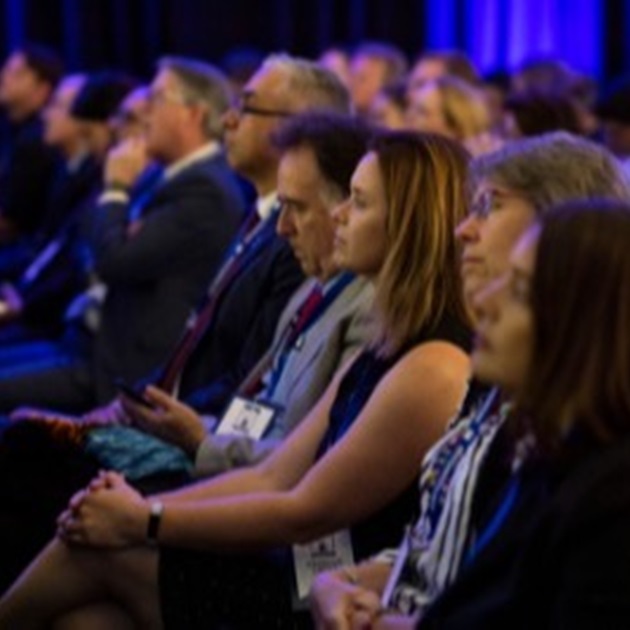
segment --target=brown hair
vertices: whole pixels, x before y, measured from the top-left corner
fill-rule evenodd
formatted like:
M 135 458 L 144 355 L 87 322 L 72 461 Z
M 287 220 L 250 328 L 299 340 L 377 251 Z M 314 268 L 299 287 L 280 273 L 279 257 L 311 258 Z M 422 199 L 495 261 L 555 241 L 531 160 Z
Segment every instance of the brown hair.
M 377 281 L 375 301 L 377 320 L 376 348 L 381 355 L 390 356 L 401 348 L 422 330 L 436 325 L 447 311 L 467 322 L 458 263 L 459 249 L 454 237 L 455 227 L 467 214 L 466 176 L 468 156 L 458 143 L 442 136 L 407 132 L 390 132 L 377 135 L 369 146 L 377 157 L 383 183 L 387 207 L 386 225 L 387 255 Z
M 574 202 L 554 208 L 540 218 L 541 231 L 537 248 L 537 260 L 531 286 L 531 302 L 534 325 L 532 360 L 520 399 L 520 405 L 541 446 L 548 449 L 558 449 L 570 428 L 579 427 L 598 441 L 607 442 L 630 431 L 630 229 L 630 206 L 617 202 L 599 200 L 586 202 Z

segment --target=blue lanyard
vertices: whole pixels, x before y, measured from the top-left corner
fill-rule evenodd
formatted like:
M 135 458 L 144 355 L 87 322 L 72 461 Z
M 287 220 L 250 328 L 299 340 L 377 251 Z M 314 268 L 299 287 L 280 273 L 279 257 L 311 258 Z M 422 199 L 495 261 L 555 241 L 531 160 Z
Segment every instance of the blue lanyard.
M 272 400 L 286 365 L 290 352 L 297 346 L 298 342 L 348 285 L 353 281 L 355 276 L 351 273 L 344 272 L 334 280 L 332 285 L 325 293 L 322 300 L 309 319 L 305 323 L 301 330 L 297 331 L 296 327 L 299 309 L 283 332 L 276 345 L 273 354 L 279 357 L 272 368 L 269 384 L 265 389 L 265 398 Z
M 520 489 L 521 478 L 519 474 L 515 474 L 511 479 L 503 499 L 490 521 L 481 532 L 477 539 L 471 546 L 466 557 L 466 563 L 472 562 L 477 556 L 489 543 L 496 535 L 506 520 L 514 505 Z

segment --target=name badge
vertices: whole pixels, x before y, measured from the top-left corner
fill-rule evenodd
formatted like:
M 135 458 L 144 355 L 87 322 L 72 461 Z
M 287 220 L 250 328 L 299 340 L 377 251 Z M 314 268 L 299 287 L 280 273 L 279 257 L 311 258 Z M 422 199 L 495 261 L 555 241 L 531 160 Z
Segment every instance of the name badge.
M 247 437 L 256 440 L 261 439 L 273 421 L 277 412 L 277 409 L 267 404 L 245 398 L 239 396 L 235 396 L 224 413 L 216 430 L 216 434 L 221 435 L 237 435 Z
M 354 560 L 349 530 L 342 530 L 334 534 L 324 537 L 305 545 L 292 545 L 293 557 L 297 586 L 297 593 L 299 600 L 304 600 L 308 594 L 315 577 L 321 572 L 337 568 L 341 566 L 354 564 Z

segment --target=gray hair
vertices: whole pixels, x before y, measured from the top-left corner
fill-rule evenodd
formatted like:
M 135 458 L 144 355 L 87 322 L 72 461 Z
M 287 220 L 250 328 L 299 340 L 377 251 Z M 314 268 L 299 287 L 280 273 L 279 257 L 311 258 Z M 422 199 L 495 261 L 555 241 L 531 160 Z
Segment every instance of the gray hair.
M 274 69 L 284 73 L 287 78 L 286 96 L 295 111 L 326 111 L 347 114 L 351 113 L 351 102 L 349 93 L 335 74 L 315 62 L 283 54 L 272 54 L 266 58 L 261 67 L 262 70 Z
M 162 57 L 158 63 L 158 69 L 168 71 L 175 75 L 181 85 L 182 95 L 188 103 L 204 105 L 207 109 L 207 113 L 204 130 L 208 138 L 221 138 L 223 131 L 221 118 L 230 105 L 231 95 L 229 84 L 226 77 L 219 69 L 212 65 L 198 60 L 182 57 L 171 57 Z
M 630 201 L 630 189 L 617 159 L 605 148 L 585 139 L 563 132 L 554 132 L 539 136 L 516 141 L 491 154 L 483 155 L 473 160 L 470 169 L 472 187 L 477 187 L 482 180 L 489 180 L 519 193 L 541 213 L 553 205 L 576 199 L 604 198 Z

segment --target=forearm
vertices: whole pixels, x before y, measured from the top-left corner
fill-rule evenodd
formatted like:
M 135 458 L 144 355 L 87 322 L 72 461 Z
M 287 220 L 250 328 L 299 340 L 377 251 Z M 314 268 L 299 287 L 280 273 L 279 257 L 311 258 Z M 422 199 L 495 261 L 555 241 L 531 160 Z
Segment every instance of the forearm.
M 260 493 L 245 500 L 241 497 L 231 497 L 217 500 L 180 503 L 166 503 L 163 513 L 158 537 L 160 544 L 199 549 L 222 551 L 236 550 L 240 551 L 255 550 L 272 546 L 302 542 L 307 525 L 305 518 L 306 512 L 295 497 L 289 493 Z
M 257 467 L 242 469 L 220 475 L 213 479 L 203 480 L 172 492 L 165 493 L 155 497 L 167 504 L 176 503 L 183 503 L 256 493 L 274 490 L 272 481 Z

